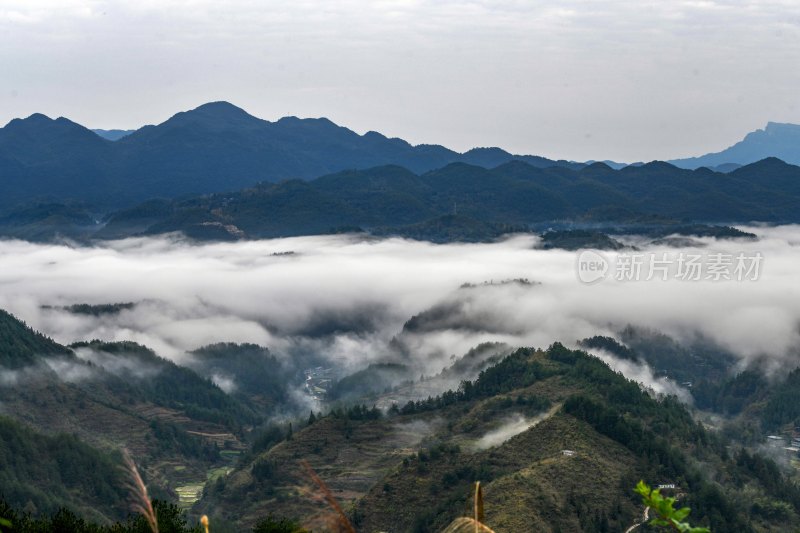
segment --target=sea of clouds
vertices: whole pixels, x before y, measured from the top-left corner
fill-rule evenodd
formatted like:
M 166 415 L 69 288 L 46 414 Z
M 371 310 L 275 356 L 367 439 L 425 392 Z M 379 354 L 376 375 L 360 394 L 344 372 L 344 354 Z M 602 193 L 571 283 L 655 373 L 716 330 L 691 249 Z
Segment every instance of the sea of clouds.
M 0 307 L 23 319 L 30 326 L 64 344 L 81 340 L 136 341 L 179 363 L 187 357 L 186 352 L 214 342 L 249 342 L 265 346 L 284 360 L 310 355 L 346 372 L 365 367 L 370 362 L 402 359 L 414 369 L 431 376 L 480 343 L 490 341 L 516 346 L 545 347 L 557 340 L 573 347 L 578 340 L 594 335 L 615 335 L 628 324 L 660 331 L 686 343 L 701 336 L 738 356 L 744 366 L 757 359 L 774 368 L 797 366 L 800 341 L 800 226 L 746 228 L 758 234 L 758 241 L 699 239 L 684 249 L 653 247 L 638 241 L 639 252 L 761 254 L 763 259 L 757 281 L 681 281 L 677 280 L 617 281 L 612 277 L 590 285 L 581 282 L 576 274 L 576 252 L 537 249 L 537 236 L 515 236 L 497 243 L 440 245 L 400 239 L 366 239 L 360 236 L 318 236 L 242 242 L 199 244 L 173 237 L 127 239 L 90 246 L 39 244 L 10 240 L 0 241 Z M 676 392 L 642 365 L 621 364 L 608 354 L 599 353 L 612 367 L 663 392 Z M 135 301 L 134 308 L 98 317 L 71 313 L 60 307 L 78 303 L 103 304 Z M 410 317 L 421 314 L 428 318 L 421 327 L 403 329 Z M 522 277 L 536 284 L 498 283 Z M 625 251 L 604 253 L 612 263 Z M 462 289 L 464 282 L 478 285 Z

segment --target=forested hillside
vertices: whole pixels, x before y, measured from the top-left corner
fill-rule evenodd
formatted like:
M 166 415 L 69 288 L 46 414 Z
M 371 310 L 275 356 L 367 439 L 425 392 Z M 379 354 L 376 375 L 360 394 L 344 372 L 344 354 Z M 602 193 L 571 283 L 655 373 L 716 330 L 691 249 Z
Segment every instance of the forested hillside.
M 789 528 L 799 523 L 797 489 L 768 461 L 728 447 L 723 439 L 694 421 L 685 407 L 673 399 L 655 399 L 593 357 L 555 345 L 546 351 L 520 349 L 460 388 L 431 398 L 394 406 L 385 414 L 370 408 L 337 409 L 326 416 L 312 416 L 303 429 L 278 436 L 271 445 L 239 467 L 230 477 L 215 484 L 201 503 L 201 510 L 251 524 L 267 509 L 323 524 L 327 509 L 307 493 L 314 492 L 296 460 L 307 459 L 343 503 L 350 507 L 354 524 L 362 531 L 438 531 L 465 511 L 473 480 L 483 481 L 487 523 L 501 531 L 521 531 L 533 523 L 536 531 L 624 531 L 642 512 L 631 489 L 639 478 L 662 484 L 675 484 L 692 511 L 693 522 L 710 525 L 713 531 L 760 531 Z
M 128 495 L 123 485 L 119 459 L 95 450 L 72 435 L 62 433 L 50 436 L 38 434 L 19 423 L 0 415 L 0 497 L 18 510 L 33 514 L 53 514 L 62 506 L 95 520 L 104 521 L 121 519 L 127 515 L 127 503 Z
M 771 157 L 722 174 L 705 168 L 686 170 L 659 161 L 616 169 L 600 162 L 587 165 L 546 165 L 524 158 L 491 158 L 485 167 L 481 158 L 446 159 L 436 167 L 387 165 L 379 158 L 326 175 L 337 168 L 321 167 L 301 180 L 294 174 L 265 177 L 236 157 L 225 168 L 225 178 L 201 186 L 201 170 L 219 166 L 220 162 L 197 167 L 213 150 L 196 159 L 175 155 L 166 149 L 155 162 L 136 167 L 138 173 L 148 168 L 148 179 L 162 172 L 191 173 L 193 189 L 162 191 L 140 180 L 136 184 L 141 193 L 130 201 L 112 205 L 72 198 L 68 192 L 36 196 L 12 205 L 0 205 L 0 235 L 38 241 L 66 238 L 82 240 L 123 238 L 135 235 L 153 235 L 179 231 L 198 240 L 229 240 L 364 231 L 380 236 L 395 235 L 438 242 L 492 240 L 505 233 L 574 226 L 595 231 L 658 234 L 684 232 L 703 223 L 797 223 L 800 198 L 800 168 Z M 89 144 L 134 146 L 138 139 L 182 141 L 195 135 L 181 126 L 179 135 L 163 125 L 140 130 L 114 143 L 99 138 L 82 140 Z M 194 120 L 189 114 L 175 118 L 176 124 Z M 163 182 L 179 187 L 172 177 Z M 240 117 L 233 121 L 249 123 L 250 119 Z M 81 188 L 70 182 L 70 192 Z M 235 143 L 230 149 L 241 150 L 242 146 Z
M 686 222 L 719 223 L 758 221 L 778 223 L 798 221 L 796 206 L 800 198 L 800 169 L 771 158 L 722 175 L 706 169 L 686 171 L 661 162 L 615 170 L 599 162 L 578 171 L 559 167 L 541 169 L 516 160 L 492 169 L 458 163 L 420 175 L 398 167 L 380 167 L 359 171 L 347 171 L 306 182 L 298 180 L 263 184 L 246 190 L 171 202 L 151 202 L 113 214 L 95 237 L 116 238 L 138 234 L 150 235 L 178 231 L 200 240 L 234 240 L 244 238 L 264 238 L 348 231 L 368 231 L 377 235 L 398 235 L 430 241 L 488 241 L 504 233 L 569 224 L 591 226 L 594 230 L 667 236 L 671 233 L 704 234 L 703 226 Z
M 417 380 L 402 363 L 379 363 L 338 380 L 328 390 L 327 408 L 298 417 L 270 417 L 290 405 L 286 390 L 294 375 L 263 347 L 220 343 L 193 352 L 183 368 L 134 343 L 81 342 L 67 348 L 50 341 L 6 314 L 2 338 L 7 353 L 28 354 L 32 362 L 3 370 L 16 373 L 0 390 L 7 417 L 0 422 L 3 497 L 23 531 L 35 531 L 49 520 L 72 522 L 65 531 L 101 531 L 79 517 L 101 524 L 125 518 L 127 510 L 117 451 L 124 445 L 135 454 L 153 494 L 190 509 L 189 521 L 206 512 L 220 531 L 249 529 L 271 514 L 298 520 L 315 530 L 323 530 L 331 514 L 300 461 L 307 461 L 334 493 L 358 531 L 439 531 L 463 513 L 475 480 L 483 484 L 487 522 L 499 531 L 518 531 L 533 523 L 540 531 L 624 531 L 638 520 L 643 509 L 632 489 L 640 478 L 653 485 L 674 485 L 682 505 L 692 507 L 692 522 L 719 531 L 787 531 L 800 525 L 800 493 L 791 470 L 758 453 L 768 432 L 790 432 L 800 421 L 797 398 L 797 370 L 776 383 L 756 370 L 735 373 L 731 357 L 709 345 L 684 346 L 660 333 L 628 327 L 613 337 L 593 337 L 580 344 L 637 364 L 647 364 L 673 378 L 703 376 L 690 389 L 700 413 L 671 397 L 657 396 L 612 370 L 599 358 L 555 344 L 546 350 L 489 344 L 477 347 L 436 376 Z M 404 332 L 444 326 L 433 310 L 408 320 Z M 725 424 L 713 426 L 696 421 L 714 412 L 729 417 Z M 455 379 L 463 379 L 456 389 L 429 393 Z M 202 500 L 179 498 L 191 486 Z M 178 510 L 162 509 L 180 523 Z M 40 518 L 25 523 L 24 511 Z M 210 380 L 225 380 L 225 391 Z M 77 514 L 56 512 L 62 505 Z
M 85 515 L 85 506 L 76 504 L 84 494 L 88 503 L 98 501 L 98 516 L 124 517 L 125 504 L 117 501 L 118 493 L 109 494 L 108 486 L 117 486 L 115 474 L 98 486 L 88 473 L 84 484 L 65 458 L 74 452 L 76 467 L 90 460 L 98 462 L 93 471 L 101 478 L 111 471 L 110 458 L 124 447 L 130 449 L 142 466 L 154 494 L 173 499 L 181 487 L 205 483 L 208 472 L 222 473 L 242 449 L 251 429 L 272 412 L 276 402 L 228 394 L 213 383 L 210 378 L 160 357 L 145 347 L 131 342 L 109 343 L 97 341 L 77 343 L 69 347 L 61 346 L 27 327 L 8 313 L 0 315 L 0 401 L 4 415 L 17 421 L 8 420 L 4 429 L 11 440 L 7 465 L 13 465 L 2 493 L 11 504 L 25 506 L 29 499 L 36 510 L 53 511 L 60 505 L 67 505 Z M 236 345 L 221 345 L 207 349 L 222 358 L 227 354 L 231 364 L 243 368 L 247 362 L 237 362 Z M 260 398 L 280 398 L 283 384 L 276 384 L 274 392 L 265 381 Z M 46 458 L 57 451 L 66 455 L 55 455 L 52 460 L 67 476 L 62 480 Z M 251 347 L 250 364 L 260 353 L 257 347 Z M 42 454 L 41 465 L 32 459 L 39 450 Z M 18 424 L 34 429 L 36 434 Z

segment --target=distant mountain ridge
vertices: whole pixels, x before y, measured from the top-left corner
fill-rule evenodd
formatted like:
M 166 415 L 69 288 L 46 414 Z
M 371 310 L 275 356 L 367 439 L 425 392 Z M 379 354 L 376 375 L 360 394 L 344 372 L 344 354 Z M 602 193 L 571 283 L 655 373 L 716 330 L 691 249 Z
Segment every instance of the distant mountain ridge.
M 360 135 L 325 118 L 311 119 L 285 117 L 275 122 L 260 119 L 227 102 L 211 102 L 190 111 L 178 113 L 163 123 L 144 127 L 123 136 L 123 132 L 93 131 L 65 118 L 52 119 L 41 114 L 14 120 L 0 130 L 0 208 L 31 200 L 50 201 L 78 200 L 105 207 L 120 207 L 156 197 L 173 197 L 235 190 L 262 182 L 274 182 L 292 178 L 307 179 L 348 169 L 362 169 L 391 163 L 421 173 L 458 161 L 490 168 L 517 158 L 537 167 L 561 166 L 580 169 L 583 164 L 531 156 L 516 156 L 497 148 L 477 148 L 462 154 L 438 145 L 412 145 L 401 139 L 391 139 L 372 131 Z
M 94 236 L 101 239 L 180 232 L 199 240 L 235 240 L 243 238 L 267 238 L 340 232 L 367 231 L 375 235 L 398 235 L 437 242 L 490 240 L 504 233 L 526 231 L 540 227 L 581 225 L 589 227 L 632 226 L 671 226 L 685 222 L 726 224 L 759 221 L 773 223 L 800 222 L 800 168 L 771 157 L 723 175 L 704 168 L 689 171 L 659 162 L 615 170 L 600 162 L 576 171 L 559 167 L 541 169 L 517 160 L 489 169 L 458 162 L 420 175 L 398 166 L 386 166 L 335 173 L 308 181 L 290 180 L 275 184 L 267 183 L 243 190 L 171 201 L 152 201 L 114 213 Z
M 154 199 L 100 215 L 82 203 L 34 202 L 14 207 L 0 215 L 0 236 L 35 241 L 85 241 L 180 232 L 196 240 L 236 240 L 364 231 L 375 236 L 398 236 L 434 242 L 491 241 L 505 233 L 567 229 L 666 236 L 678 228 L 703 224 L 800 223 L 800 168 L 772 157 L 722 174 L 704 167 L 694 170 L 681 169 L 660 161 L 615 170 L 600 162 L 577 170 L 561 167 L 539 168 L 521 161 L 512 161 L 490 169 L 458 162 L 421 174 L 393 165 L 337 172 L 311 180 L 286 180 L 276 183 L 266 182 L 239 190 L 169 199 Z
M 766 127 L 747 134 L 743 140 L 722 151 L 691 158 L 671 160 L 670 163 L 681 168 L 693 169 L 703 167 L 715 168 L 725 165 L 746 165 L 770 157 L 776 157 L 787 163 L 796 165 L 800 164 L 800 125 L 784 123 L 769 122 Z M 722 167 L 718 170 L 725 171 Z
M 113 129 L 109 130 L 99 129 L 92 129 L 92 131 L 102 138 L 112 141 L 118 140 L 132 133 L 137 130 L 129 130 Z

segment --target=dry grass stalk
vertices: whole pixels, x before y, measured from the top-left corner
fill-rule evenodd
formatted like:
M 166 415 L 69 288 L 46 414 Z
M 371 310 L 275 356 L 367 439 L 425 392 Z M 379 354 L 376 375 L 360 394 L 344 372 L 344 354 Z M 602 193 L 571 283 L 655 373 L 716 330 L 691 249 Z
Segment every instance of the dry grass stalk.
M 337 519 L 336 521 L 339 528 L 350 533 L 357 533 L 347 518 L 344 512 L 330 490 L 324 482 L 305 459 L 301 463 L 309 476 L 319 488 L 324 496 L 325 499 L 332 509 L 335 511 Z
M 476 523 L 480 523 L 484 521 L 484 505 L 482 491 L 480 481 L 475 483 L 474 501 L 473 504 L 474 510 L 473 517 Z M 475 533 L 478 533 L 478 529 L 476 525 Z
M 492 529 L 483 524 L 484 518 L 484 504 L 482 490 L 480 482 L 476 482 L 474 487 L 473 502 L 473 517 L 460 517 L 453 521 L 442 533 L 494 533 Z
M 123 459 L 128 479 L 124 486 L 130 491 L 131 503 L 131 510 L 144 516 L 149 526 L 152 533 L 158 533 L 158 525 L 156 515 L 149 497 L 147 489 L 131 456 L 127 449 L 123 449 Z
M 471 533 L 475 531 L 483 533 L 495 533 L 493 530 L 481 523 L 470 517 L 461 517 L 454 520 L 447 528 L 442 531 L 442 533 Z

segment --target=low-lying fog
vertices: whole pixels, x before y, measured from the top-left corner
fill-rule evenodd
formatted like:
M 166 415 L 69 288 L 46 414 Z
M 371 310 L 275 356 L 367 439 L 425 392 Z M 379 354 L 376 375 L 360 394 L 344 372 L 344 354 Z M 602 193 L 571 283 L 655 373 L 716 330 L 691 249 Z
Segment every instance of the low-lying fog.
M 774 228 L 746 228 L 759 235 L 759 241 L 698 239 L 688 248 L 662 248 L 638 245 L 643 252 L 693 253 L 762 254 L 759 277 L 756 281 L 682 281 L 678 280 L 616 281 L 613 266 L 622 251 L 604 254 L 613 263 L 607 279 L 591 285 L 578 281 L 575 252 L 534 249 L 538 238 L 518 235 L 498 243 L 437 245 L 400 239 L 368 240 L 351 236 L 320 236 L 231 243 L 193 244 L 174 238 L 138 238 L 85 247 L 0 240 L 0 306 L 61 343 L 92 339 L 136 341 L 179 363 L 186 351 L 219 341 L 250 342 L 266 346 L 283 358 L 312 353 L 344 370 L 356 370 L 373 361 L 397 357 L 399 345 L 417 371 L 433 374 L 475 345 L 485 341 L 544 347 L 557 340 L 573 346 L 577 340 L 596 334 L 613 335 L 627 324 L 656 329 L 683 341 L 702 335 L 747 361 L 767 357 L 777 365 L 796 364 L 800 342 L 800 225 Z M 60 307 L 79 303 L 102 304 L 133 301 L 137 305 L 114 314 L 95 316 L 70 313 Z M 406 320 L 427 310 L 424 316 L 401 334 Z M 532 284 L 499 282 L 517 278 L 530 280 Z

